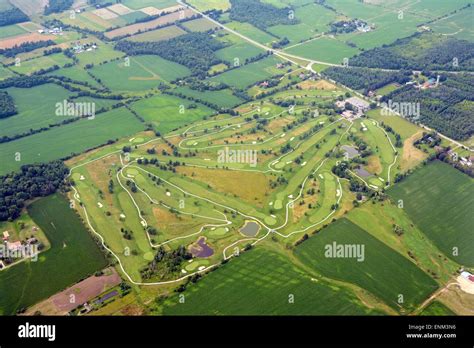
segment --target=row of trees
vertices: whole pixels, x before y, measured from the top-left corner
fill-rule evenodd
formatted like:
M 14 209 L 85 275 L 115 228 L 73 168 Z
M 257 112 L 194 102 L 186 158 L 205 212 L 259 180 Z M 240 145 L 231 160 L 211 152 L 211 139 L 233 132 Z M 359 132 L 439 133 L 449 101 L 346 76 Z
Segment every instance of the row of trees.
M 369 92 L 380 88 L 388 84 L 393 83 L 405 84 L 406 82 L 410 81 L 411 71 L 405 71 L 393 72 L 381 71 L 365 68 L 358 68 L 350 67 L 352 68 L 330 67 L 324 71 L 324 74 L 332 79 L 353 89 L 358 90 L 363 90 L 365 95 Z
M 3 11 L 0 12 L 0 27 L 3 26 L 19 23 L 29 21 L 29 18 L 19 9 L 15 7 L 14 8 Z
M 4 55 L 5 57 L 10 58 L 14 57 L 19 54 L 22 53 L 30 52 L 36 49 L 50 46 L 55 45 L 54 41 L 50 40 L 46 40 L 48 41 L 26 42 L 12 47 L 7 49 L 0 49 L 0 54 Z
M 49 0 L 49 2 L 47 6 L 46 6 L 44 10 L 44 14 L 47 15 L 54 13 L 59 13 L 69 9 L 72 5 L 74 2 L 74 0 Z

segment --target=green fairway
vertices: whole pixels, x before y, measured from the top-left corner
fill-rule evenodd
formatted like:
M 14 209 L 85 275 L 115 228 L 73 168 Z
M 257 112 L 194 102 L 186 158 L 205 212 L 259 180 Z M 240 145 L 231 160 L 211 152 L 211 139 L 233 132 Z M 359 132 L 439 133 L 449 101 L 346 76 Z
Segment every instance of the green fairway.
M 262 249 L 248 252 L 221 268 L 213 272 L 194 285 L 190 285 L 187 291 L 183 293 L 186 299 L 184 304 L 179 304 L 177 295 L 172 295 L 164 309 L 163 314 L 168 315 L 317 315 L 348 315 L 381 314 L 383 312 L 365 308 L 353 293 L 346 288 L 330 283 L 321 279 L 315 279 L 305 272 L 298 268 L 282 255 Z M 290 294 L 294 296 L 294 303 L 289 303 Z
M 75 212 L 69 206 L 69 202 L 59 194 L 40 199 L 32 204 L 28 209 L 29 214 L 35 222 L 45 233 L 51 245 L 50 249 L 40 254 L 37 262 L 23 262 L 8 269 L 0 272 L 0 314 L 7 315 L 15 314 L 17 310 L 24 308 L 42 300 L 105 267 L 107 262 L 89 233 L 82 224 Z
M 436 282 L 409 260 L 384 244 L 353 223 L 346 219 L 340 219 L 295 249 L 296 256 L 305 264 L 319 271 L 325 276 L 339 280 L 353 283 L 371 292 L 390 306 L 400 311 L 412 311 L 437 288 Z M 356 258 L 349 255 L 341 255 L 344 257 L 327 257 L 326 252 L 328 248 L 333 246 L 333 242 L 339 245 L 351 245 L 364 247 L 363 258 Z
M 418 226 L 446 256 L 463 265 L 474 267 L 474 251 L 472 247 L 474 243 L 474 216 L 471 211 L 474 203 L 474 190 L 473 179 L 443 163 L 437 161 L 421 168 L 388 191 L 389 194 L 395 202 L 403 201 L 403 206 L 407 213 Z
M 118 138 L 136 133 L 144 129 L 143 124 L 138 121 L 129 111 L 124 108 L 119 108 L 96 116 L 95 119 L 85 119 L 69 124 L 23 138 L 11 142 L 0 144 L 0 160 L 2 164 L 0 174 L 2 174 L 19 169 L 21 165 L 39 162 L 46 162 L 68 156 L 74 153 L 79 153 L 90 148 Z M 15 160 L 20 154 L 20 161 Z

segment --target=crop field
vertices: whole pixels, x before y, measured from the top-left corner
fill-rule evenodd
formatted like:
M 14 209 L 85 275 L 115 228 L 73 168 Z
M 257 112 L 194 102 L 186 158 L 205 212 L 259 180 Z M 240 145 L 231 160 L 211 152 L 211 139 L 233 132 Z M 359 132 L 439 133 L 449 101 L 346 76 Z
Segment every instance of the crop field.
M 8 38 L 27 33 L 27 31 L 22 28 L 18 25 L 7 25 L 9 26 L 5 26 L 1 27 L 0 36 L 0 40 L 3 39 Z
M 21 62 L 21 66 L 12 66 L 10 69 L 18 73 L 23 74 L 29 75 L 42 69 L 47 69 L 51 67 L 56 66 L 62 67 L 66 64 L 71 62 L 71 60 L 61 53 L 51 55 L 37 58 Z
M 92 68 L 91 73 L 102 81 L 108 87 L 114 91 L 132 91 L 130 92 L 142 91 L 157 87 L 162 82 L 167 82 L 189 74 L 189 70 L 185 67 L 176 63 L 168 61 L 157 56 L 135 56 L 130 58 L 129 64 L 124 60 L 114 61 Z
M 443 304 L 441 302 L 435 301 L 431 303 L 419 314 L 427 316 L 439 316 L 441 315 L 446 316 L 450 316 L 455 315 L 455 313 Z
M 126 109 L 120 108 L 98 115 L 92 120 L 86 119 L 79 121 L 43 132 L 0 145 L 0 157 L 2 164 L 0 174 L 4 174 L 14 170 L 18 170 L 22 164 L 35 163 L 41 161 L 50 161 L 68 156 L 74 153 L 80 153 L 87 149 L 106 143 L 107 141 L 130 135 L 143 130 L 144 126 L 131 114 Z M 21 161 L 15 161 L 16 153 L 21 155 Z M 65 146 L 57 146 L 62 143 Z
M 72 79 L 72 80 L 80 82 L 88 83 L 94 87 L 100 88 L 101 87 L 98 82 L 91 77 L 87 72 L 86 70 L 81 68 L 81 67 L 74 66 L 72 67 L 59 69 L 48 74 L 48 75 L 53 76 L 61 76 Z
M 10 77 L 14 75 L 8 68 L 6 68 L 2 65 L 0 65 L 0 81 Z
M 166 40 L 185 34 L 186 32 L 180 28 L 176 26 L 169 26 L 164 28 L 163 28 L 143 33 L 132 36 L 129 40 L 136 42 L 142 42 L 159 41 Z
M 302 56 L 302 57 L 320 61 L 338 64 L 342 64 L 345 57 L 349 59 L 349 58 L 355 55 L 359 52 L 358 49 L 351 47 L 339 40 L 323 37 L 291 48 L 287 50 L 288 53 Z
M 65 117 L 56 115 L 56 103 L 61 103 L 69 97 L 71 93 L 58 85 L 50 84 L 45 85 L 39 86 L 27 89 L 13 88 L 8 89 L 8 93 L 12 96 L 18 108 L 18 114 L 4 119 L 0 119 L 0 136 L 9 136 L 23 133 L 32 129 L 38 129 L 54 123 L 60 123 Z
M 54 39 L 54 36 L 48 35 L 43 35 L 36 33 L 25 33 L 27 34 L 16 35 L 12 37 L 3 38 L 0 42 L 0 49 L 5 49 L 12 48 L 12 47 L 20 45 L 26 42 L 33 42 L 46 41 L 50 39 Z
M 334 12 L 316 4 L 312 3 L 295 9 L 295 18 L 301 22 L 294 25 L 278 25 L 269 28 L 269 31 L 273 34 L 280 37 L 286 37 L 290 40 L 291 44 L 295 44 L 301 41 L 309 39 L 328 31 L 330 23 L 335 20 L 336 16 Z
M 150 7 L 154 7 L 158 9 L 164 9 L 173 6 L 177 5 L 176 1 L 174 0 L 122 0 L 122 4 L 132 9 L 138 10 L 143 8 Z
M 274 41 L 278 41 L 278 38 L 263 31 L 255 27 L 248 23 L 244 23 L 234 21 L 226 24 L 227 27 L 240 33 L 254 40 L 263 44 L 268 44 Z
M 255 83 L 278 74 L 283 74 L 275 67 L 281 61 L 277 58 L 272 56 L 262 60 L 242 66 L 236 69 L 231 70 L 218 75 L 212 78 L 213 81 L 225 83 L 225 84 L 239 88 L 245 88 Z
M 340 219 L 301 245 L 296 250 L 296 255 L 303 263 L 317 270 L 327 277 L 353 283 L 369 291 L 384 301 L 390 306 L 400 311 L 411 310 L 437 288 L 436 282 L 418 268 L 410 261 L 400 254 L 387 246 L 347 219 Z M 340 245 L 356 245 L 363 246 L 365 250 L 363 259 L 354 257 L 344 257 L 334 258 L 326 256 L 327 246 L 332 246 L 334 242 Z
M 110 39 L 115 39 L 115 38 L 130 34 L 131 35 L 145 31 L 154 29 L 159 26 L 175 22 L 176 20 L 181 19 L 181 15 L 180 11 L 177 11 L 160 17 L 150 21 L 141 23 L 133 24 L 106 32 L 105 36 Z M 190 10 L 184 10 L 184 19 L 190 16 L 194 13 Z
M 186 2 L 190 5 L 194 7 L 203 12 L 213 9 L 216 9 L 224 11 L 230 9 L 231 5 L 229 0 L 187 0 Z
M 226 47 L 216 52 L 216 56 L 234 66 L 234 62 L 238 59 L 239 64 L 244 64 L 245 60 L 256 56 L 262 52 L 262 50 L 248 43 L 240 41 L 242 42 L 235 43 L 231 46 Z
M 218 26 L 214 23 L 205 18 L 199 18 L 194 20 L 188 21 L 183 24 L 183 26 L 192 31 L 199 32 L 206 32 L 206 31 L 218 28 Z
M 98 45 L 98 49 L 94 50 L 90 52 L 84 52 L 80 53 L 77 57 L 79 61 L 79 65 L 83 67 L 89 64 L 99 65 L 104 62 L 113 60 L 124 56 L 124 54 L 113 49 L 112 45 L 108 44 L 95 40 L 92 41 Z
M 39 255 L 38 262 L 23 262 L 10 269 L 0 272 L 0 288 L 3 295 L 0 299 L 0 314 L 9 315 L 15 314 L 17 310 L 24 308 L 50 296 L 57 292 L 106 266 L 107 262 L 89 233 L 84 227 L 75 212 L 69 206 L 69 202 L 60 195 L 54 195 L 38 200 L 28 208 L 28 212 L 32 219 L 45 233 L 52 247 Z
M 177 295 L 173 295 L 166 304 L 163 311 L 163 315 L 297 315 L 353 315 L 384 314 L 376 310 L 369 310 L 362 307 L 358 299 L 349 289 L 339 285 L 332 284 L 322 279 L 315 279 L 288 261 L 286 257 L 267 250 L 262 249 L 249 252 L 234 260 L 224 267 L 213 272 L 204 279 L 193 285 L 184 293 L 187 301 L 183 304 L 179 304 Z M 289 303 L 289 294 L 294 295 L 294 303 Z
M 439 162 L 434 162 L 420 169 L 389 191 L 389 195 L 397 202 L 401 199 L 407 213 L 428 238 L 448 257 L 462 265 L 473 267 L 474 263 L 474 253 L 470 247 L 474 241 L 474 234 L 471 227 L 474 222 L 474 216 L 470 213 L 474 198 L 473 180 L 464 174 L 457 171 L 446 164 Z
M 231 108 L 244 102 L 243 100 L 233 95 L 231 91 L 228 89 L 216 91 L 203 91 L 203 92 L 195 90 L 185 87 L 181 87 L 177 89 L 176 88 L 175 92 L 187 96 L 192 97 L 196 99 L 211 103 L 218 106 L 222 108 Z
M 455 14 L 439 20 L 433 23 L 431 26 L 434 31 L 449 37 L 454 37 L 460 39 L 469 40 L 470 42 L 474 42 L 474 30 L 472 27 L 471 22 L 474 15 L 474 8 L 470 6 L 470 8 L 462 10 Z

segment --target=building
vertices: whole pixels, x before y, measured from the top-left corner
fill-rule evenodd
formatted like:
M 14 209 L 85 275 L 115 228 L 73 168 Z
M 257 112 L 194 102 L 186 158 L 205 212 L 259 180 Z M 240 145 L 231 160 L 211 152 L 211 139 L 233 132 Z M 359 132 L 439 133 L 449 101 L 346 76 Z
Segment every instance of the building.
M 3 240 L 6 241 L 8 240 L 10 236 L 8 231 L 4 231 L 3 234 Z
M 370 103 L 360 98 L 356 97 L 352 97 L 345 100 L 345 103 L 349 103 L 353 108 L 355 112 L 359 115 L 363 114 L 370 109 Z
M 22 247 L 22 245 L 20 241 L 15 241 L 17 242 L 7 242 L 7 247 L 8 251 L 12 252 L 13 251 L 17 251 L 21 249 Z

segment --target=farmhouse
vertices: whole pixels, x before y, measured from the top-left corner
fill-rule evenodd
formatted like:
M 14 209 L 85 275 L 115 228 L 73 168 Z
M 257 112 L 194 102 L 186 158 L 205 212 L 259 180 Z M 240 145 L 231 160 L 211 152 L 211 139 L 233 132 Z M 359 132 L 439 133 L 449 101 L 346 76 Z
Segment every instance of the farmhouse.
M 22 248 L 22 245 L 20 241 L 15 241 L 17 242 L 7 242 L 7 248 L 10 252 L 15 251 L 17 251 Z
M 4 241 L 8 240 L 10 236 L 8 231 L 4 231 L 3 234 L 3 239 Z

